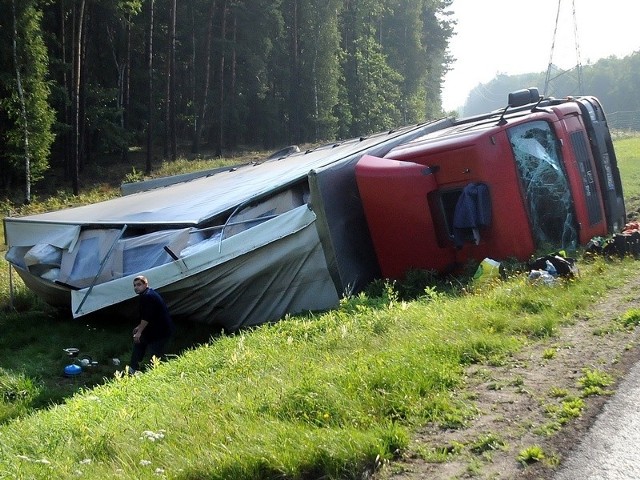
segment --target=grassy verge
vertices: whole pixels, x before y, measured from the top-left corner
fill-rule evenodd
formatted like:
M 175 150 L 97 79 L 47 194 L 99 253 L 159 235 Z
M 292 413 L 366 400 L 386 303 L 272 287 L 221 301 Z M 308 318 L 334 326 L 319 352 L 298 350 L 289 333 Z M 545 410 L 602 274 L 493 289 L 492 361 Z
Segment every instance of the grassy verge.
M 464 367 L 472 363 L 501 362 L 522 345 L 553 335 L 563 322 L 571 322 L 574 314 L 619 285 L 637 268 L 632 260 L 582 265 L 582 278 L 551 287 L 530 285 L 521 274 L 507 281 L 460 295 L 440 294 L 429 288 L 416 302 L 400 302 L 390 287 L 382 297 L 370 298 L 364 295 L 345 300 L 339 309 L 314 317 L 295 318 L 238 335 L 221 338 L 193 350 L 138 377 L 116 377 L 100 387 L 77 394 L 66 403 L 0 426 L 0 473 L 18 478 L 68 478 L 79 475 L 89 478 L 209 478 L 214 479 L 299 478 L 358 478 L 407 447 L 413 428 L 430 421 L 451 428 L 462 425 L 475 414 L 472 403 L 459 393 Z
M 640 137 L 630 137 L 618 139 L 614 143 L 624 190 L 626 207 L 628 215 L 634 219 L 640 218 Z

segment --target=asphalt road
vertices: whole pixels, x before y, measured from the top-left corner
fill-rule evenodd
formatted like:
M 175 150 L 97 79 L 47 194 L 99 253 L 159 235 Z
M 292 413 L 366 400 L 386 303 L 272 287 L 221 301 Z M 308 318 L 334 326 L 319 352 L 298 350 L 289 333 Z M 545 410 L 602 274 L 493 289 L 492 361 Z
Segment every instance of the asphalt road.
M 587 434 L 567 457 L 553 478 L 555 480 L 640 480 L 640 362 L 635 364 L 620 384 L 616 392 L 606 404 Z

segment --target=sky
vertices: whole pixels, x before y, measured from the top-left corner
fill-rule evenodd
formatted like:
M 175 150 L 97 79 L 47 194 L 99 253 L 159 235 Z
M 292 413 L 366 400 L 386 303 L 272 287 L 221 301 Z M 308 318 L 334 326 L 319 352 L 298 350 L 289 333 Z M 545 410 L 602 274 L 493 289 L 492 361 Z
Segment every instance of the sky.
M 464 104 L 470 91 L 481 83 L 487 83 L 498 74 L 512 75 L 546 71 L 551 59 L 553 63 L 563 69 L 570 69 L 578 64 L 578 57 L 583 66 L 612 55 L 622 58 L 640 49 L 640 37 L 638 25 L 640 21 L 640 0 L 633 0 L 454 0 L 451 9 L 457 24 L 454 28 L 456 33 L 450 41 L 449 52 L 456 60 L 445 77 L 442 94 L 443 108 L 448 112 Z M 537 86 L 542 91 L 545 85 L 528 85 L 522 87 Z M 559 24 L 556 30 L 556 16 Z M 573 12 L 575 5 L 575 23 Z

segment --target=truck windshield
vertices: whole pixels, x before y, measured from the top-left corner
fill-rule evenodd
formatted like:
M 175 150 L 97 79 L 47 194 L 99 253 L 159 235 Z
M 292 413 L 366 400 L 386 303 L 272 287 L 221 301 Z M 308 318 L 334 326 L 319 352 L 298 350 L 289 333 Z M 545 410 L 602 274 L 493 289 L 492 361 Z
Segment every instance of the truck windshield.
M 559 247 L 572 250 L 577 246 L 577 233 L 574 220 L 571 196 L 558 145 L 557 138 L 547 122 L 535 121 L 508 128 L 508 133 L 529 214 L 534 240 L 538 249 L 554 249 Z

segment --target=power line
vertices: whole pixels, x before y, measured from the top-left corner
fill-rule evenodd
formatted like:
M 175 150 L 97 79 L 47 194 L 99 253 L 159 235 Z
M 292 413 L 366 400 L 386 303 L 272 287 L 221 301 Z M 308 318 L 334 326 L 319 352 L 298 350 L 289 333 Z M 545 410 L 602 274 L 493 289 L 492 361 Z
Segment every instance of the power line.
M 560 18 L 562 0 L 558 0 L 558 5 L 553 36 L 551 45 L 550 56 L 545 79 L 543 94 L 546 96 L 551 96 L 555 94 L 554 89 L 554 85 L 559 78 L 568 75 L 574 84 L 569 88 L 572 89 L 565 94 L 582 95 L 583 93 L 582 66 L 581 62 L 579 44 L 577 22 L 575 4 L 575 0 L 572 0 L 572 10 L 573 30 L 576 64 L 572 68 L 565 70 L 554 63 L 554 56 Z

